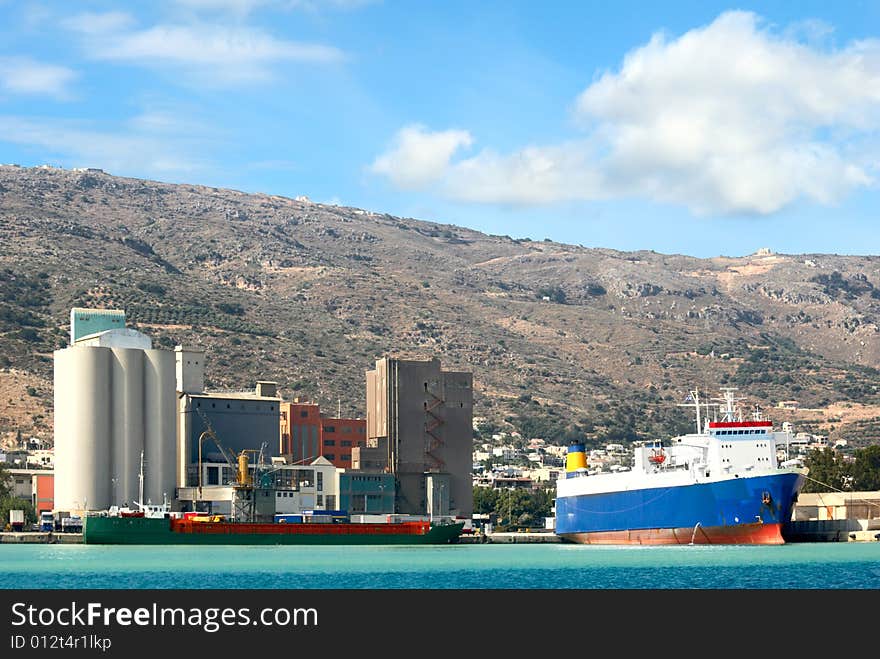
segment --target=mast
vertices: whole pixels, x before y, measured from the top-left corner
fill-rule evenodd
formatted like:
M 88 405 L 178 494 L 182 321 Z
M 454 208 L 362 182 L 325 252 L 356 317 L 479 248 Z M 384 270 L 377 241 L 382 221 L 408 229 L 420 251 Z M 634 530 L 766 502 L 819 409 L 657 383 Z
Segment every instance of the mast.
M 702 428 L 699 395 L 698 388 L 695 387 L 692 391 L 689 391 L 684 403 L 678 404 L 678 406 L 687 407 L 694 407 L 696 411 L 696 433 L 699 434 L 702 432 Z
M 742 421 L 736 403 L 745 399 L 735 397 L 736 387 L 725 387 L 720 389 L 723 395 L 722 398 L 716 399 L 723 403 L 722 414 L 722 421 L 731 422 Z
M 141 453 L 140 465 L 139 480 L 139 503 L 142 509 L 143 507 L 144 503 L 144 450 Z

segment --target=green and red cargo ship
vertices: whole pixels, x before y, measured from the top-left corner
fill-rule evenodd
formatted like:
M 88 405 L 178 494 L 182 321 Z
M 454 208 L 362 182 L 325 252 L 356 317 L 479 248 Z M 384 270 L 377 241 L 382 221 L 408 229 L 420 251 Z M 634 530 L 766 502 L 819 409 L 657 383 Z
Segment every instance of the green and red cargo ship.
M 227 521 L 195 521 L 190 518 L 129 516 L 86 516 L 83 525 L 83 543 L 89 544 L 161 545 L 166 544 L 211 545 L 393 545 L 445 544 L 457 542 L 465 523 L 433 523 L 429 521 L 400 521 L 375 523 L 346 521 L 329 523 L 258 523 Z

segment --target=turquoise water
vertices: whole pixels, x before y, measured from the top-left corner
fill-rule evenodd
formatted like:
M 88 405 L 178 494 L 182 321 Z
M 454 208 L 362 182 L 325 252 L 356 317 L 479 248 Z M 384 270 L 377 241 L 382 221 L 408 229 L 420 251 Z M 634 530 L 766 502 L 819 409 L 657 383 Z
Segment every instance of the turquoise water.
M 880 589 L 880 542 L 858 543 L 802 543 L 779 546 L 739 546 L 601 547 L 565 544 L 449 545 L 426 547 L 318 547 L 296 546 L 250 547 L 125 547 L 78 545 L 0 545 L 0 561 L 4 575 L 0 588 L 122 589 L 129 588 L 249 589 L 262 588 L 310 589 L 616 589 Z

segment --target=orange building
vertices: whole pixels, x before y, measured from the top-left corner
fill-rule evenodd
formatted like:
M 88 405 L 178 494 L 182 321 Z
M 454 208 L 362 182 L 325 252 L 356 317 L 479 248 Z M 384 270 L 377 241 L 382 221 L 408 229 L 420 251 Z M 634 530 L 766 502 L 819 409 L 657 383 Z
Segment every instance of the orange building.
M 34 508 L 38 514 L 44 511 L 52 511 L 54 508 L 54 472 L 47 474 L 35 474 L 33 478 Z
M 352 448 L 357 446 L 364 447 L 366 443 L 366 419 L 322 418 L 322 447 L 323 457 L 332 462 L 335 466 L 350 469 L 352 465 L 351 460 Z
M 295 400 L 291 402 L 282 402 L 280 406 L 280 451 L 294 464 L 308 464 L 320 455 L 338 467 L 351 469 L 351 452 L 354 447 L 366 445 L 366 419 L 326 418 L 321 414 L 319 404 Z
M 316 403 L 300 402 L 298 398 L 291 402 L 281 402 L 280 407 L 280 452 L 284 455 L 294 464 L 309 464 L 321 454 L 321 419 L 319 407 Z

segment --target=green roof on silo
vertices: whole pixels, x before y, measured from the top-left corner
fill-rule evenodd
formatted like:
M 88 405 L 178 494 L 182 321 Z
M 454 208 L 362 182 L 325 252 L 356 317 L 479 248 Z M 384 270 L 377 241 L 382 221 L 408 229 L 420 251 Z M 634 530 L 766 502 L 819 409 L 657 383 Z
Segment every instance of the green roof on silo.
M 125 310 L 77 308 L 72 308 L 70 317 L 71 329 L 71 344 L 86 336 L 108 330 L 125 328 Z

